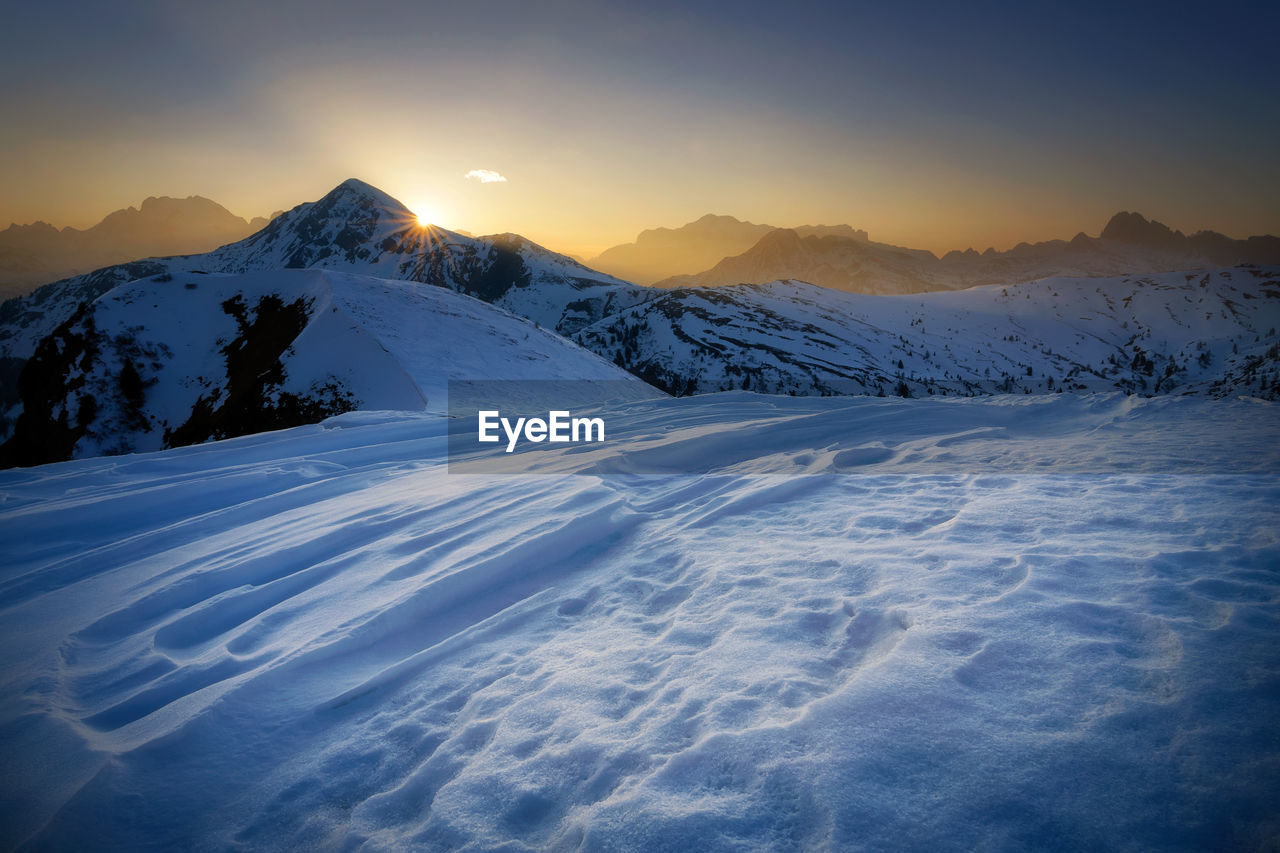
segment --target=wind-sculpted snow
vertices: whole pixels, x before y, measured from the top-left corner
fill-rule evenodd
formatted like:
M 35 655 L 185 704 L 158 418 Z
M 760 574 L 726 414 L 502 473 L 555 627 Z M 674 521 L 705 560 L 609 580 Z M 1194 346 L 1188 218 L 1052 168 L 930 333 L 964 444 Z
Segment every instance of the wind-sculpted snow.
M 1141 394 L 1250 394 L 1280 399 L 1280 267 L 1244 267 L 1215 271 L 1101 279 L 1054 278 L 1010 287 L 983 287 L 957 292 L 886 296 L 846 293 L 792 281 L 714 288 L 678 289 L 641 306 L 621 311 L 572 336 L 576 341 L 672 394 L 689 394 L 732 389 L 803 395 L 856 394 L 915 396 L 1115 390 Z
M 618 451 L 713 456 L 720 474 L 469 476 L 445 473 L 443 416 L 351 412 L 318 425 L 156 453 L 0 472 L 0 807 L 6 815 L 0 845 L 47 849 L 798 850 L 1259 849 L 1276 840 L 1280 767 L 1273 729 L 1280 710 L 1279 450 L 1274 402 L 1108 396 L 944 400 L 771 398 L 741 393 L 620 405 Z
M 611 441 L 583 444 L 523 444 L 512 454 L 501 444 L 478 445 L 475 421 L 455 418 L 450 431 L 468 439 L 450 446 L 451 473 L 589 474 L 656 474 L 813 475 L 862 473 L 885 469 L 897 472 L 963 474 L 978 468 L 988 472 L 1021 473 L 1032 471 L 1085 475 L 1122 471 L 1212 474 L 1223 461 L 1199 452 L 1208 435 L 1229 432 L 1238 456 L 1229 463 L 1232 471 L 1258 473 L 1280 468 L 1280 448 L 1273 443 L 1280 432 L 1269 419 L 1276 409 L 1267 401 L 1244 399 L 1211 405 L 1190 397 L 1147 398 L 1122 395 L 1001 395 L 984 398 L 938 398 L 925 410 L 899 398 L 784 398 L 742 391 L 699 396 L 696 406 L 685 400 L 665 398 L 577 409 L 574 414 L 603 416 Z M 1181 423 L 1183 431 L 1147 428 L 1165 421 Z

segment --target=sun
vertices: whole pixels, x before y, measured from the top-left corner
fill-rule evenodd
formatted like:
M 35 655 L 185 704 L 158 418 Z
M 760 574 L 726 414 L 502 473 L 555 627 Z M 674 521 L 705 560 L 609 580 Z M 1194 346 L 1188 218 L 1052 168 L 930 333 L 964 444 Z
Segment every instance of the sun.
M 439 208 L 423 200 L 420 200 L 409 205 L 410 209 L 414 214 L 416 218 L 416 224 L 420 227 L 425 228 L 433 225 L 438 226 L 442 225 L 441 221 L 442 217 Z

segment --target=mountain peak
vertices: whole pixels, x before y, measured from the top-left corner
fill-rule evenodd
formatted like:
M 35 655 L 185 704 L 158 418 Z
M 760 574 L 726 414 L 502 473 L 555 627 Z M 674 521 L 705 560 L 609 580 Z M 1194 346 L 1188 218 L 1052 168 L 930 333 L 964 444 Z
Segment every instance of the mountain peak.
M 751 224 L 730 215 L 721 215 L 708 213 L 688 225 L 696 225 L 700 224 L 709 225 L 717 224 L 730 226 L 740 224 Z
M 660 233 L 682 232 L 712 239 L 720 236 L 735 235 L 745 232 L 764 232 L 770 227 L 739 219 L 733 216 L 709 213 L 677 229 L 658 228 L 648 232 L 642 232 L 641 237 L 655 232 Z
M 62 230 L 43 220 L 38 220 L 29 224 L 20 224 L 13 221 L 5 231 L 17 233 L 24 232 L 51 234 L 55 234 Z
M 802 239 L 796 230 L 787 228 L 780 228 L 771 231 L 764 235 L 756 245 L 755 249 L 768 250 L 797 250 L 803 245 Z
M 831 236 L 858 240 L 862 242 L 869 242 L 869 233 L 863 229 L 855 229 L 848 224 L 828 225 L 804 225 L 793 229 L 802 237 L 814 236 L 827 237 Z
M 348 178 L 333 189 L 316 204 L 321 205 L 330 204 L 340 201 L 345 201 L 359 203 L 363 206 L 371 206 L 385 209 L 404 214 L 410 218 L 414 216 L 403 203 L 381 190 L 357 178 Z
M 381 190 L 357 178 L 352 177 L 345 180 L 338 185 L 335 189 L 344 189 L 357 192 L 370 193 L 380 193 Z
M 1112 217 L 1102 231 L 1101 238 L 1151 246 L 1168 246 L 1180 242 L 1185 236 L 1179 231 L 1174 231 L 1158 221 L 1148 220 L 1138 212 L 1121 211 Z

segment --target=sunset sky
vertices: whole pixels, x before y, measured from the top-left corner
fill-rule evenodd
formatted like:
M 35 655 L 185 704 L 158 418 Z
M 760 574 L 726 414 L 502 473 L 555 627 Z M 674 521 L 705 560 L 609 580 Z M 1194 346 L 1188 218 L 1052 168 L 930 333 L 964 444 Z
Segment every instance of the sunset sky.
M 1137 210 L 1186 231 L 1211 227 L 1237 237 L 1280 230 L 1280 79 L 1273 46 L 1280 14 L 1266 4 L 910 3 L 562 2 L 133 2 L 12 5 L 0 30 L 0 223 L 41 221 L 84 227 L 149 195 L 204 195 L 247 218 L 315 199 L 348 176 L 367 180 L 443 226 L 481 233 L 516 231 L 553 248 L 590 255 L 657 225 L 676 226 L 712 211 L 777 226 L 843 222 L 868 230 L 874 239 L 943 251 L 1093 233 L 1118 209 Z M 496 171 L 505 182 L 466 174 Z

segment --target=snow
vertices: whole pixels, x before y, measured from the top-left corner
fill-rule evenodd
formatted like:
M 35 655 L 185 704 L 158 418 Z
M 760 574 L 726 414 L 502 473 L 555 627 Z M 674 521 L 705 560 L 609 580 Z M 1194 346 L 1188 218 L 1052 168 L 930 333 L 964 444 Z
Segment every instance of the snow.
M 1214 473 L 1223 461 L 1202 454 L 1207 434 L 1229 433 L 1238 456 L 1229 465 L 1236 472 L 1265 472 L 1280 467 L 1280 447 L 1274 446 L 1277 432 L 1266 413 L 1275 411 L 1268 401 L 1240 399 L 1208 406 L 1190 397 L 1139 398 L 1120 394 L 939 398 L 925 411 L 901 398 L 779 398 L 741 391 L 700 396 L 697 407 L 669 398 L 600 407 L 575 407 L 574 416 L 603 415 L 611 441 L 601 445 L 554 446 L 521 444 L 512 455 L 503 447 L 477 443 L 475 416 L 451 421 L 450 471 L 455 473 L 622 474 L 845 474 L 881 470 L 917 474 L 965 474 L 976 469 L 1013 473 L 1102 474 L 1119 470 L 1158 473 Z M 537 407 L 548 396 L 545 392 L 528 402 L 515 398 L 512 404 Z M 1176 431 L 1150 426 L 1173 421 L 1184 427 Z
M 888 296 L 840 292 L 793 280 L 754 285 L 670 290 L 651 302 L 607 316 L 572 336 L 582 345 L 680 394 L 745 388 L 772 393 L 820 394 L 895 394 L 900 383 L 912 396 L 1117 390 L 1142 393 L 1280 396 L 1280 267 L 1257 267 L 1105 278 L 1054 277 L 1013 286 L 976 287 L 964 291 Z
M 171 276 L 176 280 L 196 272 L 237 274 L 290 269 L 323 269 L 435 285 L 472 295 L 561 333 L 575 331 L 606 313 L 643 301 L 651 291 L 590 270 L 573 260 L 512 234 L 473 238 L 433 226 L 422 227 L 406 207 L 383 192 L 352 178 L 316 201 L 298 205 L 255 234 L 205 254 L 144 260 L 114 266 L 46 285 L 26 297 L 8 300 L 0 308 L 0 358 L 29 359 L 41 340 L 74 314 L 81 302 L 90 301 L 117 286 L 143 278 Z
M 456 849 L 477 850 L 1184 849 L 1263 848 L 1279 839 L 1280 755 L 1273 730 L 1280 708 L 1278 405 L 1268 401 L 1105 395 L 906 400 L 765 397 L 741 392 L 610 404 L 610 447 L 516 454 L 541 476 L 449 474 L 444 414 L 356 411 L 313 425 L 186 448 L 0 472 L 0 833 L 0 845 L 48 849 Z
M 1119 390 L 1133 393 L 1280 396 L 1280 267 L 1248 267 L 1108 278 L 1058 277 L 1003 287 L 896 296 L 845 293 L 798 282 L 668 290 L 640 287 L 592 270 L 511 233 L 477 238 L 418 224 L 412 213 L 390 196 L 357 180 L 348 180 L 320 199 L 285 212 L 261 232 L 203 255 L 137 261 L 58 282 L 0 306 L 0 360 L 13 378 L 43 340 L 71 318 L 81 304 L 140 278 L 181 288 L 197 271 L 238 274 L 310 269 L 416 282 L 465 293 L 565 336 L 671 394 L 740 389 L 779 394 L 959 395 Z M 1151 258 L 1094 246 L 1082 266 L 1066 263 L 1054 247 L 1025 251 L 1026 265 L 992 261 L 1005 269 L 997 278 L 1057 272 L 1150 268 Z M 318 356 L 319 369 L 277 393 L 295 393 L 340 408 L 322 392 L 332 384 L 374 390 L 384 359 L 373 351 L 351 359 L 344 379 Z M 0 384 L 0 438 L 10 438 L 27 405 L 14 382 Z M 409 383 L 386 379 L 388 386 L 359 400 L 364 408 L 411 408 Z M 132 443 L 106 428 L 80 452 L 157 448 L 163 428 L 157 423 L 151 438 Z M 196 380 L 165 421 L 179 418 L 198 397 Z M 876 288 L 898 289 L 892 268 L 879 270 Z M 415 355 L 424 349 L 403 333 L 397 346 Z M 73 422 L 79 410 L 60 405 L 51 417 L 67 412 Z M 311 343 L 323 343 L 318 327 L 306 336 Z M 938 280 L 934 285 L 952 287 L 961 279 Z M 150 319 L 171 327 L 168 314 Z
M 198 402 L 226 401 L 234 382 L 246 378 L 233 368 L 227 348 L 270 339 L 271 329 L 249 336 L 242 327 L 258 316 L 264 299 L 275 299 L 280 306 L 301 305 L 300 330 L 278 343 L 280 382 L 268 383 L 269 392 L 324 402 L 337 392 L 345 409 L 446 411 L 448 381 L 500 375 L 519 382 L 560 380 L 601 381 L 629 387 L 632 397 L 662 396 L 659 392 L 597 356 L 532 323 L 479 300 L 439 287 L 324 270 L 278 270 L 233 275 L 188 273 L 144 279 L 116 287 L 97 299 L 71 330 L 93 353 L 68 365 L 60 379 L 62 408 L 74 414 L 85 396 L 95 399 L 97 415 L 73 450 L 76 457 L 132 450 L 156 450 L 169 445 L 166 434 L 195 416 Z M 139 425 L 119 390 L 121 371 L 126 359 L 135 365 L 142 386 Z

